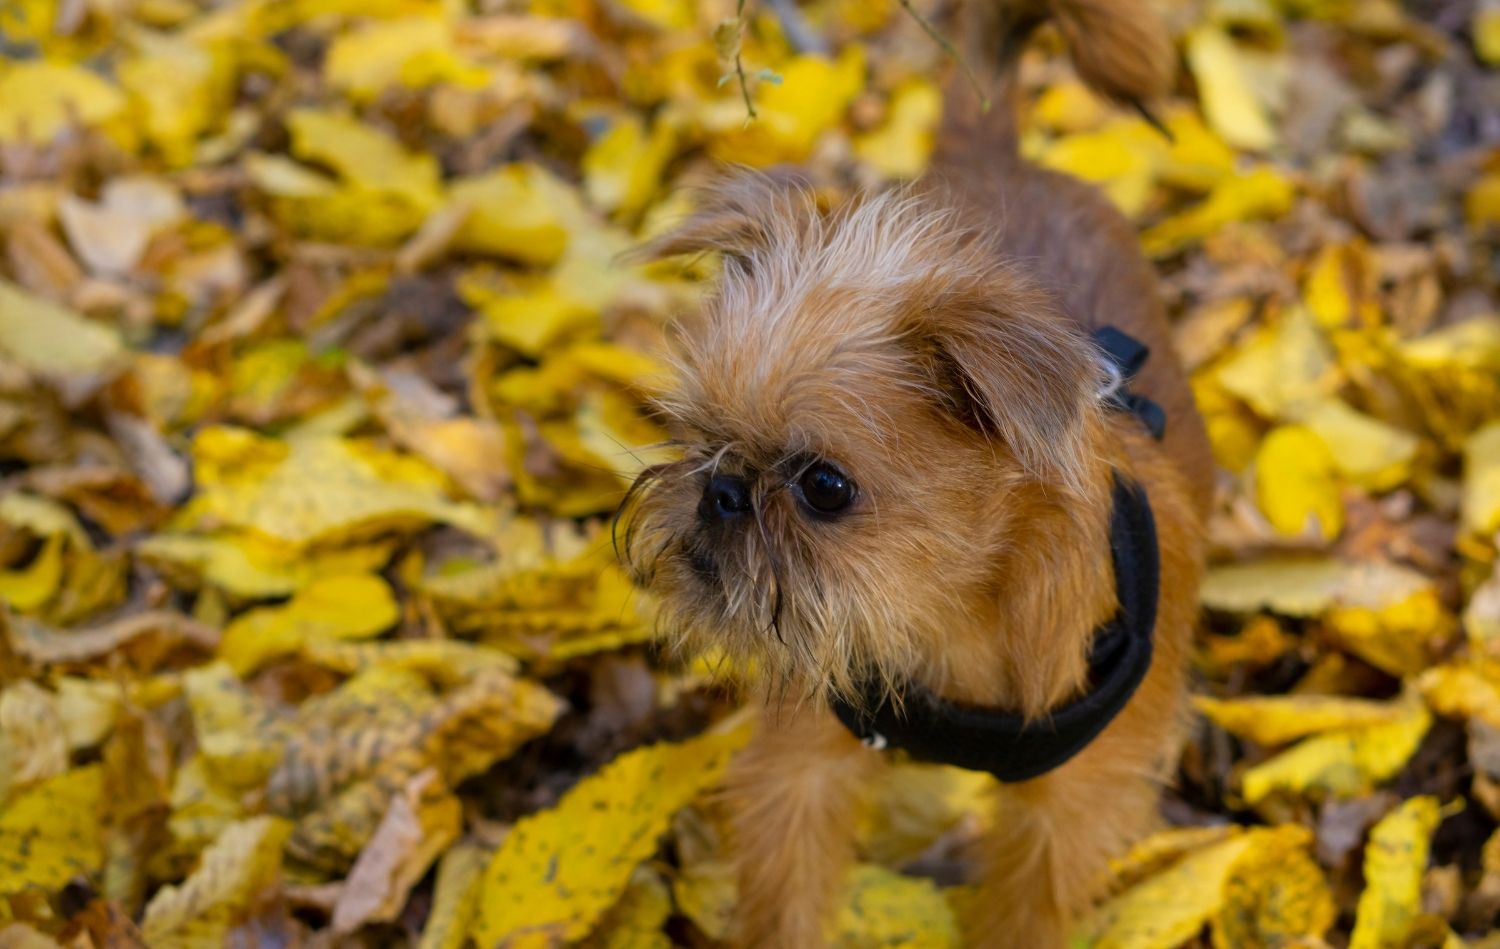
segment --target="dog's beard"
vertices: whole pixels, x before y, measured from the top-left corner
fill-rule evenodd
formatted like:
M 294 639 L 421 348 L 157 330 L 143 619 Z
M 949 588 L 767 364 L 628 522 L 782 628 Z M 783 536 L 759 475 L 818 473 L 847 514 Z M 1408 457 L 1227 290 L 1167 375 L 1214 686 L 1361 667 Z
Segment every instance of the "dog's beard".
M 656 595 L 657 638 L 679 656 L 722 656 L 728 678 L 751 677 L 773 698 L 796 701 L 835 696 L 856 705 L 863 700 L 865 683 L 873 678 L 892 686 L 913 664 L 915 652 L 908 622 L 898 610 L 899 580 L 885 584 L 840 560 L 828 540 L 813 536 L 784 494 L 774 489 L 758 493 L 747 520 L 731 527 L 703 525 L 696 511 L 702 488 L 702 465 L 682 461 L 644 471 L 627 496 L 616 522 L 616 548 L 633 579 Z

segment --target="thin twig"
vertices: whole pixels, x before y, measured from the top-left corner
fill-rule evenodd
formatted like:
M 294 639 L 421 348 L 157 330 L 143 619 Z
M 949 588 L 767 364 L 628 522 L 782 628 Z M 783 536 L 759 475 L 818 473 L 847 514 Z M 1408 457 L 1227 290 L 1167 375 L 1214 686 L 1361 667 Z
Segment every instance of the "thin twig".
M 991 103 L 978 78 L 967 62 L 959 53 L 950 41 L 935 28 L 932 23 L 913 7 L 911 0 L 898 0 L 899 5 L 915 20 L 935 43 L 961 68 L 973 90 L 980 100 L 982 112 L 988 112 Z
M 758 117 L 748 85 L 748 79 L 743 68 L 741 50 L 743 42 L 745 27 L 743 12 L 746 0 L 737 0 L 736 17 L 738 21 L 739 36 L 735 46 L 734 66 L 738 82 L 747 111 L 747 122 Z

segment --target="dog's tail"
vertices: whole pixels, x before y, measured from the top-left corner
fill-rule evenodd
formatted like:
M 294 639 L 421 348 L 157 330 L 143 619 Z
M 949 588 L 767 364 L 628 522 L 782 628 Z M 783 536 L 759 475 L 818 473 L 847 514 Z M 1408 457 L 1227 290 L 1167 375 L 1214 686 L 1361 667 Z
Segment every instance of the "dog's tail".
M 950 79 L 945 97 L 944 140 L 979 142 L 1015 147 L 1016 73 L 1022 50 L 1033 31 L 1044 22 L 1051 21 L 1063 38 L 1078 75 L 1091 89 L 1110 100 L 1140 108 L 1169 91 L 1175 75 L 1175 52 L 1165 23 L 1150 0 L 960 0 L 957 28 L 961 36 L 960 50 L 994 104 L 988 115 L 982 114 L 979 97 L 960 75 Z

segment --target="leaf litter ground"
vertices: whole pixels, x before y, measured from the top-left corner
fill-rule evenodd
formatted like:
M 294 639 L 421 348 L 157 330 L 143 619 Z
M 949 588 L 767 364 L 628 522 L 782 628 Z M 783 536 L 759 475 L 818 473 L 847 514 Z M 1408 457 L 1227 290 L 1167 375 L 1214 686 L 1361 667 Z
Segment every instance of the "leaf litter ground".
M 814 0 L 801 6 L 708 0 L 126 0 L 16 0 L 0 8 L 0 928 L 4 945 L 414 944 L 661 946 L 722 940 L 735 899 L 713 787 L 749 727 L 707 665 L 677 667 L 651 651 L 649 610 L 611 561 L 606 517 L 662 435 L 643 405 L 663 384 L 661 329 L 696 300 L 713 264 L 623 264 L 618 254 L 682 216 L 720 163 L 799 163 L 831 198 L 921 173 L 932 144 L 942 52 L 897 3 Z M 1489 0 L 1179 0 L 1166 5 L 1186 71 L 1159 116 L 1171 137 L 1090 97 L 1050 39 L 1025 59 L 1027 155 L 1098 184 L 1134 222 L 1155 262 L 1220 467 L 1203 629 L 1194 657 L 1197 722 L 1163 806 L 1163 828 L 1114 864 L 1109 898 L 1077 940 L 1103 947 L 1492 945 L 1500 897 L 1500 271 L 1500 10 Z M 861 859 L 830 937 L 848 946 L 956 946 L 976 836 L 996 820 L 983 776 L 900 765 L 872 789 L 861 823 Z

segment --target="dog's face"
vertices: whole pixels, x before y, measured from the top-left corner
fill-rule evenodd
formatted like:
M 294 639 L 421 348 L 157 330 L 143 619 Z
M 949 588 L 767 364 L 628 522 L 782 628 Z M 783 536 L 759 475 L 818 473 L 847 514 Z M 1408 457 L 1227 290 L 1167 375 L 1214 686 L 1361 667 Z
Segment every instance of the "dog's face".
M 805 192 L 759 179 L 747 179 L 724 188 L 700 214 L 659 246 L 661 253 L 720 250 L 724 262 L 719 287 L 700 315 L 682 325 L 677 352 L 678 387 L 659 403 L 683 451 L 682 459 L 644 472 L 622 507 L 618 541 L 628 568 L 659 598 L 663 630 L 690 651 L 716 646 L 788 691 L 804 695 L 830 688 L 851 697 L 854 685 L 872 673 L 892 683 L 920 668 L 936 631 L 996 610 L 995 564 L 1039 498 L 1062 502 L 1087 467 L 1087 445 L 1105 380 L 1088 341 L 1048 312 L 1044 299 L 950 215 L 901 196 L 880 197 L 827 216 Z

